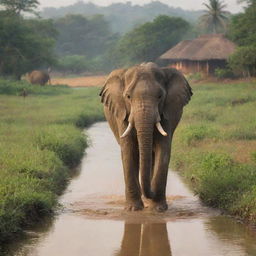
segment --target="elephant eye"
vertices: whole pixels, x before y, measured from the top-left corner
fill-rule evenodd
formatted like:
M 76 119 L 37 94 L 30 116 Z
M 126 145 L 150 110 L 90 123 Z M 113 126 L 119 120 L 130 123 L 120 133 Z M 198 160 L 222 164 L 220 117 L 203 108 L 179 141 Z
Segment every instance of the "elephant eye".
M 158 97 L 158 99 L 161 99 L 162 95 L 160 94 Z
M 127 98 L 130 99 L 131 98 L 130 95 L 127 94 Z

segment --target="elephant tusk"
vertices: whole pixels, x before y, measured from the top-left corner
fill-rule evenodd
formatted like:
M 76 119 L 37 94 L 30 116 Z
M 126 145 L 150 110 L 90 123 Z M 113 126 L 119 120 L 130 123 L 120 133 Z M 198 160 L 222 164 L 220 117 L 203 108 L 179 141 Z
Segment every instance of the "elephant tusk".
M 168 135 L 164 130 L 161 125 L 159 121 L 158 123 L 157 121 L 156 126 L 158 130 L 163 136 L 167 136 Z
M 122 133 L 122 137 L 121 135 L 120 138 L 124 138 L 125 137 L 129 134 L 132 129 L 132 126 L 130 122 L 127 128 L 123 134 Z

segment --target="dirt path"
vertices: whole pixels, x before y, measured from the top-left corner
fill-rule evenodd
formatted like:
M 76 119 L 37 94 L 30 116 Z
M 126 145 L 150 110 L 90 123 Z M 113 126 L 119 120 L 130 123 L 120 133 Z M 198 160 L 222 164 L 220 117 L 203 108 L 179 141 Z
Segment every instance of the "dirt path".
M 88 76 L 84 77 L 68 78 L 53 78 L 52 77 L 51 82 L 53 85 L 64 84 L 68 85 L 71 87 L 87 87 L 98 86 L 102 86 L 104 83 L 107 77 L 107 75 L 103 76 Z

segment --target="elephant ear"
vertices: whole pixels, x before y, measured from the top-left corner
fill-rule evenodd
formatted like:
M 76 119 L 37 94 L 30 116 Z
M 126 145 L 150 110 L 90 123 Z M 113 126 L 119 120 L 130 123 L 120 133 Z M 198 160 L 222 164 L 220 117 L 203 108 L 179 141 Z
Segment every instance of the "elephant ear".
M 192 95 L 193 95 L 192 90 L 188 82 L 184 76 L 177 70 L 172 68 L 162 68 L 163 73 L 164 72 L 166 80 L 165 79 L 166 93 L 167 91 L 166 99 L 164 105 L 163 112 L 164 118 L 168 120 L 173 119 L 177 122 L 178 122 L 181 116 L 183 108 L 190 100 Z
M 118 118 L 122 120 L 125 120 L 127 114 L 126 107 L 123 97 L 124 87 L 124 75 L 126 71 L 125 69 L 119 69 L 111 72 L 106 81 L 100 93 L 101 99 L 101 101 L 108 110 L 114 115 Z

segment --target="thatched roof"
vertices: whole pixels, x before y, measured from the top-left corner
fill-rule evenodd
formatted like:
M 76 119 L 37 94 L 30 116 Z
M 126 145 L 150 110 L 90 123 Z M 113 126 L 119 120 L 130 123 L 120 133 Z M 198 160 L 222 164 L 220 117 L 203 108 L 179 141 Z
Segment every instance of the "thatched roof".
M 159 57 L 161 59 L 176 60 L 199 60 L 199 61 L 215 59 L 226 60 L 235 50 L 236 45 L 232 42 L 226 38 L 225 38 L 223 34 L 210 34 L 208 35 L 203 35 L 193 40 L 188 40 L 182 41 L 172 48 Z

